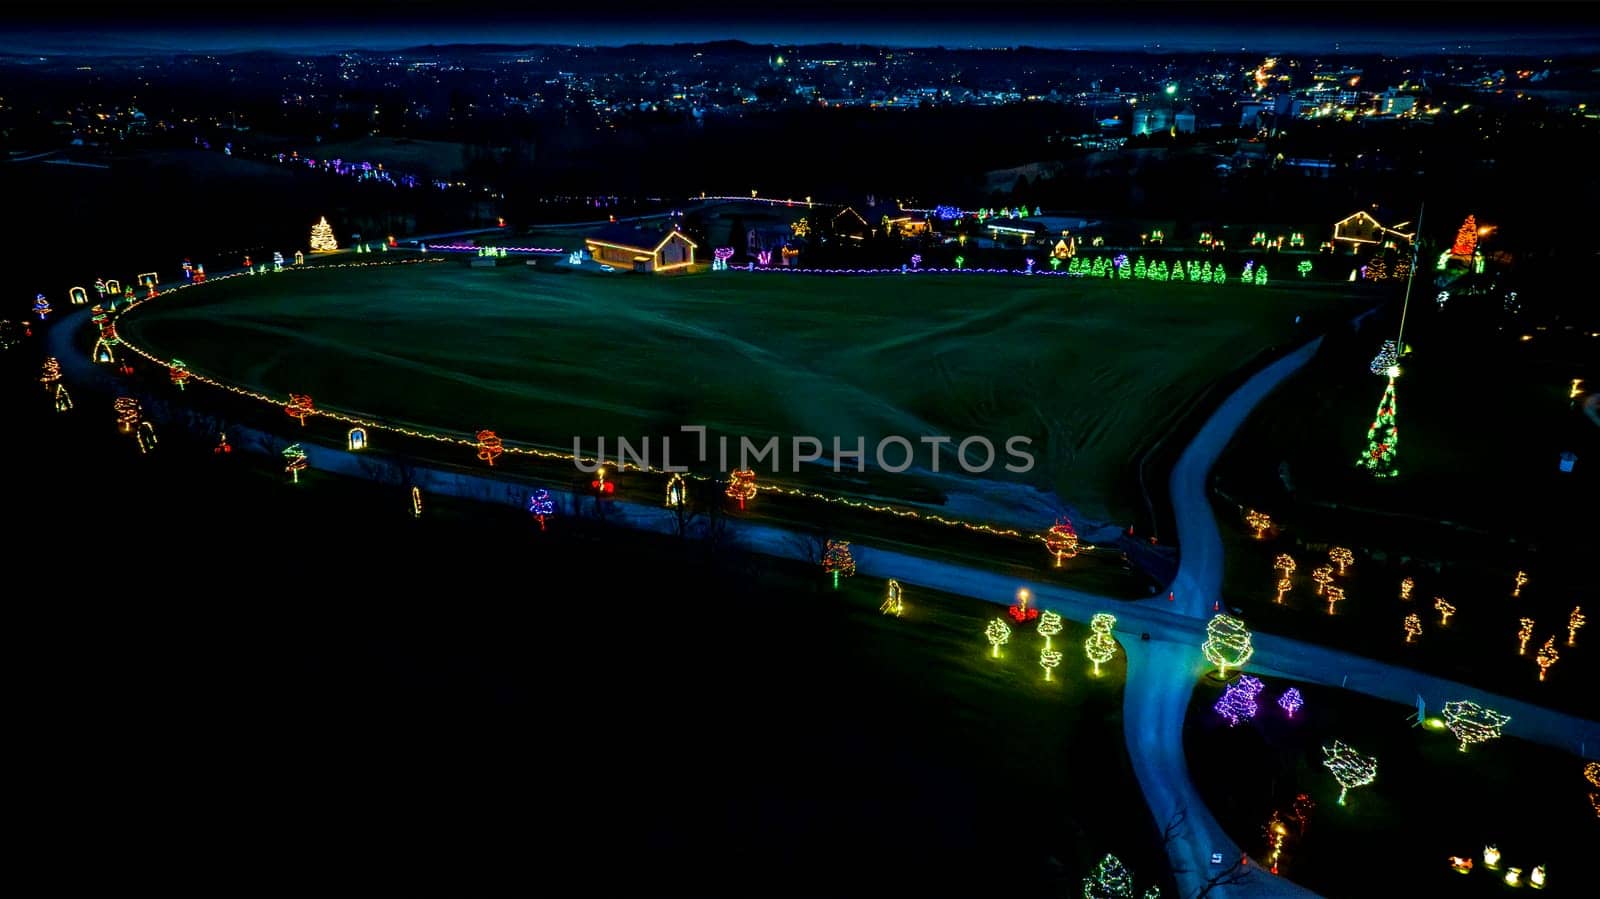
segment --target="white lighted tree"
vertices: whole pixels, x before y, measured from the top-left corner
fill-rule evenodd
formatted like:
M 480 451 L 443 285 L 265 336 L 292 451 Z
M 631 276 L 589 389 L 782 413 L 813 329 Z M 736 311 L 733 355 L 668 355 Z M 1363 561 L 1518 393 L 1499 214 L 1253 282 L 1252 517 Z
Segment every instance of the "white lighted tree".
M 1331 771 L 1342 787 L 1337 803 L 1344 806 L 1347 793 L 1349 789 L 1370 785 L 1375 780 L 1377 769 L 1377 761 L 1374 757 L 1365 756 L 1341 741 L 1335 740 L 1331 747 L 1327 746 L 1322 747 L 1325 755 L 1323 764 Z
M 1011 635 L 1011 628 L 1002 620 L 997 618 L 991 621 L 985 629 L 985 636 L 992 645 L 992 656 L 998 658 L 1000 654 L 1000 646 L 1008 642 Z
M 1039 664 L 1044 668 L 1046 681 L 1052 680 L 1052 670 L 1060 665 L 1063 657 L 1061 652 L 1049 649 L 1045 649 L 1041 651 Z
M 1441 715 L 1446 725 L 1460 742 L 1459 750 L 1465 752 L 1469 744 L 1481 743 L 1500 737 L 1502 728 L 1511 717 L 1481 706 L 1474 702 L 1462 700 L 1447 702 L 1442 707 Z
M 1049 650 L 1051 646 L 1051 638 L 1062 631 L 1064 625 L 1062 617 L 1056 612 L 1049 610 L 1044 610 L 1041 614 L 1037 627 L 1037 632 L 1045 638 L 1045 649 Z
M 324 252 L 338 250 L 338 244 L 332 229 L 324 215 L 311 229 L 309 244 L 311 250 Z

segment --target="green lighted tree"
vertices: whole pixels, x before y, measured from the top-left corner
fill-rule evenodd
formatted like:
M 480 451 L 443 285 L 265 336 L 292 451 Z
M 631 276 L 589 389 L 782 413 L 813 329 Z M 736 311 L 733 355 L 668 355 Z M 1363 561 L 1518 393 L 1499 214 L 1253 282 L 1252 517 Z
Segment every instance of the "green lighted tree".
M 1000 654 L 1000 646 L 1008 642 L 1011 635 L 1011 628 L 1002 620 L 997 618 L 991 621 L 985 629 L 985 636 L 992 645 L 992 657 L 998 658 Z
M 1333 774 L 1342 787 L 1337 804 L 1344 805 L 1348 789 L 1369 785 L 1376 779 L 1377 763 L 1375 758 L 1362 755 L 1341 741 L 1335 740 L 1332 747 L 1324 746 L 1323 750 L 1325 754 L 1324 764 Z
M 1045 649 L 1051 649 L 1051 638 L 1063 630 L 1063 618 L 1057 613 L 1050 610 L 1044 610 L 1040 616 L 1037 628 L 1038 633 L 1045 638 Z
M 1502 714 L 1469 701 L 1445 702 L 1440 713 L 1446 725 L 1460 742 L 1459 750 L 1465 752 L 1469 744 L 1483 743 L 1501 736 L 1501 728 L 1510 721 L 1510 716 Z
M 1228 667 L 1242 667 L 1254 653 L 1250 633 L 1241 620 L 1225 615 L 1218 614 L 1209 621 L 1206 628 L 1207 638 L 1202 646 L 1203 655 L 1210 663 L 1218 666 L 1220 676 L 1225 678 Z
M 1398 440 L 1396 417 L 1396 385 L 1397 369 L 1390 367 L 1388 381 L 1373 421 L 1369 426 L 1367 450 L 1358 461 L 1358 465 L 1365 467 L 1375 478 L 1393 477 L 1398 474 L 1395 463 Z
M 1099 862 L 1094 871 L 1082 880 L 1082 891 L 1084 899 L 1131 899 L 1134 894 L 1133 878 L 1121 861 L 1113 855 L 1108 854 Z

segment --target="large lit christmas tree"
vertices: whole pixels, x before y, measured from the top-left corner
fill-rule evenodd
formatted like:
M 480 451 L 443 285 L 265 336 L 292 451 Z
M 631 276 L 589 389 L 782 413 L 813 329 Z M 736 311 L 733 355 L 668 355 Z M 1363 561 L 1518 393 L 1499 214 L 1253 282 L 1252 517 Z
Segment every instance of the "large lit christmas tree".
M 311 251 L 333 251 L 339 248 L 332 229 L 324 215 L 311 229 L 309 244 Z
M 1395 462 L 1398 440 L 1396 418 L 1396 382 L 1399 372 L 1397 365 L 1388 368 L 1388 383 L 1382 396 L 1373 423 L 1369 426 L 1367 450 L 1357 462 L 1376 477 L 1392 477 L 1398 474 Z
M 1478 237 L 1478 227 L 1475 220 L 1475 216 L 1469 214 L 1458 230 L 1450 255 L 1458 257 L 1470 258 L 1476 249 Z

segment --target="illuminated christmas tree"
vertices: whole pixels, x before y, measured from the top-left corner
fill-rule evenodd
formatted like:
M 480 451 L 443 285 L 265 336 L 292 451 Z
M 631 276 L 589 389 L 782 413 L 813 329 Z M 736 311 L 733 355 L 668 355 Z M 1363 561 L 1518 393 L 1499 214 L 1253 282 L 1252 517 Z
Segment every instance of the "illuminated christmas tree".
M 1273 563 L 1274 569 L 1280 572 L 1282 577 L 1286 578 L 1293 574 L 1297 569 L 1297 564 L 1293 558 L 1287 554 L 1279 554 L 1275 559 Z
M 1121 862 L 1113 855 L 1108 854 L 1098 864 L 1094 872 L 1082 880 L 1082 891 L 1084 899 L 1132 899 L 1134 887 L 1132 876 Z
M 1052 680 L 1052 670 L 1060 665 L 1063 657 L 1061 652 L 1048 649 L 1042 649 L 1039 663 L 1045 672 L 1045 678 L 1047 681 Z
M 1291 687 L 1282 694 L 1276 704 L 1284 710 L 1291 719 L 1299 709 L 1303 707 L 1303 698 L 1297 688 Z
M 1449 617 L 1456 611 L 1456 608 L 1442 597 L 1435 597 L 1434 607 L 1441 615 L 1441 625 L 1447 625 Z
M 1202 646 L 1202 652 L 1207 661 L 1219 667 L 1219 676 L 1225 679 L 1228 667 L 1242 667 L 1254 653 L 1250 633 L 1241 620 L 1225 615 L 1217 615 L 1208 622 L 1206 630 L 1207 638 Z
M 282 453 L 285 463 L 285 472 L 291 474 L 292 482 L 297 484 L 299 472 L 309 467 L 307 456 L 300 444 L 296 443 L 285 448 Z
M 555 514 L 555 503 L 548 490 L 540 487 L 530 495 L 528 511 L 538 521 L 541 531 L 546 531 L 546 520 Z
M 324 216 L 312 227 L 309 242 L 310 249 L 315 252 L 324 252 L 338 250 L 338 244 L 330 224 Z
M 61 378 L 61 372 L 59 360 L 52 356 L 43 360 L 41 375 L 39 379 L 45 390 L 52 391 Z
M 1011 634 L 1011 629 L 1001 618 L 990 621 L 985 630 L 985 636 L 992 645 L 993 650 L 992 657 L 999 658 L 999 649 L 1001 645 L 1009 641 Z
M 1343 576 L 1346 572 L 1347 567 L 1354 562 L 1353 552 L 1349 549 L 1344 547 L 1335 546 L 1329 550 L 1329 558 L 1337 567 L 1337 571 L 1338 575 Z
M 1078 553 L 1078 538 L 1071 522 L 1066 516 L 1061 516 L 1045 535 L 1044 540 L 1047 549 L 1055 559 L 1056 567 L 1060 567 L 1062 559 L 1075 557 Z
M 1542 683 L 1546 678 L 1547 672 L 1559 659 L 1559 654 L 1555 647 L 1555 639 L 1552 635 L 1542 646 L 1536 656 L 1536 662 L 1539 667 L 1539 679 Z
M 494 430 L 481 430 L 475 434 L 477 457 L 480 461 L 484 461 L 491 467 L 495 464 L 495 460 L 504 452 L 503 442 Z
M 1045 638 L 1045 649 L 1051 649 L 1051 638 L 1063 630 L 1063 620 L 1061 616 L 1053 611 L 1046 610 L 1041 614 L 1037 628 L 1038 633 Z
M 753 470 L 736 470 L 730 473 L 730 479 L 725 490 L 725 495 L 738 501 L 740 510 L 744 511 L 746 501 L 755 497 L 757 493 L 756 474 Z
M 1332 747 L 1322 746 L 1325 755 L 1324 764 L 1333 774 L 1342 787 L 1337 803 L 1344 806 L 1347 793 L 1349 789 L 1370 785 L 1376 779 L 1377 763 L 1375 758 L 1364 756 L 1341 741 L 1335 740 Z
M 1388 371 L 1398 364 L 1398 349 L 1396 340 L 1385 340 L 1382 344 L 1378 353 L 1369 364 L 1369 369 L 1373 375 L 1387 376 Z
M 1358 464 L 1364 467 L 1375 477 L 1392 477 L 1398 474 L 1395 464 L 1398 440 L 1396 418 L 1396 397 L 1395 386 L 1399 367 L 1391 367 L 1386 388 L 1368 433 L 1368 446 L 1364 455 L 1358 460 Z
M 841 540 L 828 540 L 821 560 L 821 564 L 825 572 L 831 574 L 833 588 L 838 589 L 840 576 L 850 577 L 855 574 L 855 563 L 849 547 L 849 542 Z
M 1519 629 L 1517 633 L 1519 645 L 1519 655 L 1525 655 L 1526 646 L 1533 634 L 1535 623 L 1535 619 L 1524 617 L 1519 620 Z
M 1220 715 L 1228 720 L 1230 727 L 1235 726 L 1243 720 L 1254 718 L 1258 712 L 1257 696 L 1264 690 L 1263 681 L 1245 674 L 1227 687 L 1223 694 L 1213 707 Z
M 1481 743 L 1501 737 L 1501 728 L 1510 720 L 1510 716 L 1504 715 L 1470 701 L 1454 701 L 1443 704 L 1441 715 L 1446 725 L 1460 742 L 1459 750 L 1465 752 L 1469 744 Z
M 1316 595 L 1322 595 L 1327 587 L 1332 584 L 1334 578 L 1332 566 L 1319 566 L 1313 570 L 1311 577 L 1313 581 L 1317 584 Z
M 1476 248 L 1478 240 L 1478 228 L 1474 215 L 1469 214 L 1458 230 L 1455 240 L 1450 251 L 1450 255 L 1463 258 L 1471 258 Z
M 314 402 L 310 395 L 291 393 L 289 400 L 285 407 L 285 411 L 288 416 L 297 418 L 304 428 L 306 417 L 315 412 Z
M 1308 260 L 1302 260 L 1297 267 L 1297 271 L 1303 279 L 1309 275 L 1313 269 L 1313 264 Z
M 1273 525 L 1272 519 L 1265 513 L 1255 510 L 1249 510 L 1245 516 L 1246 524 L 1255 531 L 1255 539 L 1262 539 L 1266 530 L 1270 529 Z
M 1266 267 L 1263 265 L 1256 268 L 1254 275 L 1253 282 L 1255 286 L 1265 286 L 1268 282 L 1268 275 Z
M 1586 618 L 1581 611 L 1581 606 L 1575 606 L 1569 617 L 1568 625 L 1569 633 L 1567 645 L 1571 646 L 1575 645 L 1575 637 L 1576 633 L 1586 622 Z
M 56 412 L 64 412 L 69 411 L 72 407 L 72 402 L 69 394 L 64 384 L 57 384 L 55 390 L 54 405 Z
M 887 595 L 885 601 L 880 607 L 880 612 L 884 614 L 891 614 L 897 617 L 901 616 L 904 609 L 903 594 L 902 589 L 897 580 L 891 578 L 887 584 Z
M 1415 638 L 1421 635 L 1423 629 L 1420 617 L 1417 614 L 1413 613 L 1406 616 L 1404 620 L 1405 642 L 1409 643 L 1413 642 Z

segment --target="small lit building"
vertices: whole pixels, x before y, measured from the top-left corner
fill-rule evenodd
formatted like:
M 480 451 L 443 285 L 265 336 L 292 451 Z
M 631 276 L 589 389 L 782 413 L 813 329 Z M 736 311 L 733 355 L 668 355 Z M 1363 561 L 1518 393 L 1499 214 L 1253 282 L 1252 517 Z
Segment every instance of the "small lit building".
M 833 216 L 832 231 L 840 237 L 856 240 L 864 240 L 870 232 L 871 228 L 864 217 L 850 206 L 846 206 Z
M 878 204 L 868 208 L 862 217 L 873 227 L 882 228 L 886 236 L 915 236 L 928 232 L 929 224 L 925 216 L 902 209 L 898 204 Z
M 1336 249 L 1357 253 L 1365 249 L 1379 249 L 1409 246 L 1415 235 L 1415 228 L 1411 222 L 1403 222 L 1392 227 L 1382 225 L 1374 215 L 1362 209 L 1334 224 L 1333 243 Z
M 679 230 L 651 231 L 620 223 L 606 226 L 585 239 L 586 248 L 595 262 L 640 272 L 660 272 L 686 268 L 693 265 L 697 245 Z

